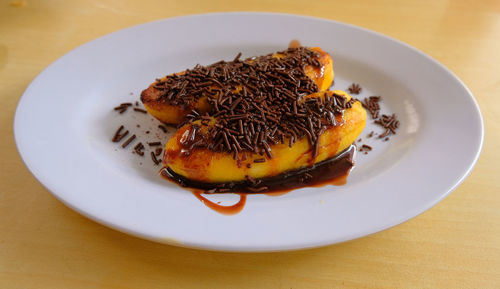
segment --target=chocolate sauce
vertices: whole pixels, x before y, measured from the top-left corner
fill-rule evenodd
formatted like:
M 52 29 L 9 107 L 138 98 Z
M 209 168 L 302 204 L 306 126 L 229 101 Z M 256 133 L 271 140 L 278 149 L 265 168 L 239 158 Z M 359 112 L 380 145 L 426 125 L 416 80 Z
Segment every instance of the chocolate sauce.
M 345 184 L 345 179 L 354 165 L 353 160 L 356 150 L 354 145 L 352 145 L 336 156 L 316 164 L 310 167 L 290 171 L 276 176 L 254 180 L 250 178 L 244 181 L 221 183 L 209 183 L 190 180 L 174 172 L 169 168 L 163 168 L 159 173 L 166 179 L 171 180 L 185 187 L 204 190 L 208 193 L 240 193 L 253 194 L 257 193 L 276 194 L 285 193 L 294 189 L 311 186 L 317 187 L 329 184 L 338 185 Z
M 195 196 L 197 198 L 206 206 L 215 211 L 221 214 L 228 215 L 233 215 L 238 213 L 243 210 L 244 207 L 246 202 L 246 198 L 247 198 L 246 194 L 239 194 L 240 198 L 238 202 L 236 204 L 228 206 L 224 206 L 211 201 L 201 195 L 204 191 L 200 191 L 197 190 L 192 192 Z
M 197 146 L 202 146 L 208 141 L 204 138 L 204 134 L 199 133 L 201 128 L 199 125 L 192 125 L 189 129 L 184 132 L 179 142 L 181 149 L 180 155 L 183 156 L 189 156 L 194 148 L 199 147 Z

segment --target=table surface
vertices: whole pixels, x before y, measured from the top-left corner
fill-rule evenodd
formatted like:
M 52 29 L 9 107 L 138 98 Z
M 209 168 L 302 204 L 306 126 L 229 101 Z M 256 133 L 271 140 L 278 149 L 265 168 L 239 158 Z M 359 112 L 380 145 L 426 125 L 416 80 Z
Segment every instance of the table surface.
M 0 0 L 0 134 L 2 138 L 0 145 L 0 288 L 420 288 L 500 288 L 500 185 L 494 178 L 499 169 L 500 117 L 500 57 L 500 1 L 461 0 L 373 1 L 272 1 L 169 1 L 96 0 L 92 1 L 35 0 Z M 123 234 L 89 220 L 66 207 L 57 200 L 34 179 L 23 164 L 16 150 L 12 131 L 15 108 L 20 97 L 30 81 L 49 64 L 78 45 L 119 29 L 152 20 L 182 15 L 220 11 L 262 11 L 301 14 L 337 20 L 374 30 L 406 42 L 432 56 L 456 73 L 472 91 L 479 103 L 485 120 L 486 137 L 482 154 L 473 172 L 451 195 L 427 212 L 399 226 L 367 237 L 341 244 L 303 251 L 276 253 L 242 254 L 200 251 L 158 244 Z

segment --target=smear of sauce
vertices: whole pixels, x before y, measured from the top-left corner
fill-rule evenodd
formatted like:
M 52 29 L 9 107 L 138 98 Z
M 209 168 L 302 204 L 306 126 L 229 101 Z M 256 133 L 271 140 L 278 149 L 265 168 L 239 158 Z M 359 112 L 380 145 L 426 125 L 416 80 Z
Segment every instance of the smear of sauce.
M 235 204 L 230 206 L 225 206 L 211 201 L 206 198 L 207 197 L 202 196 L 203 191 L 192 191 L 193 195 L 201 201 L 204 205 L 213 210 L 221 214 L 228 215 L 233 215 L 238 213 L 242 211 L 246 203 L 247 195 L 242 193 L 238 193 L 239 197 L 240 197 L 239 201 Z

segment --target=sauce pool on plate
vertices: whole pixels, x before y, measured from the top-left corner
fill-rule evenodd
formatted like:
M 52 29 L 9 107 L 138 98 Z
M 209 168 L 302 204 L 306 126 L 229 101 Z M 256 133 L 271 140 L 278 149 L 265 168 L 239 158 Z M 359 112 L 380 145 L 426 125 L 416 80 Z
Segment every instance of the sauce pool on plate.
M 190 180 L 172 171 L 168 168 L 162 168 L 159 173 L 164 179 L 168 180 L 187 188 L 191 189 L 193 194 L 204 204 L 211 209 L 219 213 L 227 215 L 232 215 L 242 211 L 246 202 L 247 194 L 265 194 L 269 196 L 278 196 L 283 195 L 294 189 L 306 187 L 321 187 L 327 185 L 333 185 L 337 186 L 345 184 L 348 175 L 354 166 L 353 160 L 356 152 L 356 147 L 352 145 L 335 157 L 316 164 L 312 166 L 288 172 L 276 176 L 260 179 L 257 184 L 249 181 L 222 183 L 206 183 Z M 221 193 L 235 193 L 239 195 L 240 199 L 236 204 L 229 206 L 221 205 L 211 201 L 202 195 L 204 193 L 208 194 Z

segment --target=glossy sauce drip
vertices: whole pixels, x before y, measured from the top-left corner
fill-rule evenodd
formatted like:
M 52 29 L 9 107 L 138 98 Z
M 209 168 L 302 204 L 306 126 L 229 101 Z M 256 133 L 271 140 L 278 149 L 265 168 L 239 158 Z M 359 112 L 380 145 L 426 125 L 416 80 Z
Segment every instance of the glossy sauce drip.
M 191 155 L 192 150 L 197 146 L 206 142 L 204 135 L 200 133 L 201 126 L 197 125 L 192 125 L 189 129 L 184 132 L 179 141 L 180 146 L 181 148 L 180 155 L 183 156 L 187 156 Z
M 224 206 L 213 202 L 202 196 L 203 191 L 195 190 L 194 192 L 193 190 L 193 195 L 201 201 L 204 205 L 213 210 L 221 214 L 228 215 L 233 215 L 238 213 L 243 210 L 244 207 L 246 202 L 247 195 L 245 194 L 238 194 L 240 198 L 238 202 L 236 204 L 229 206 Z

